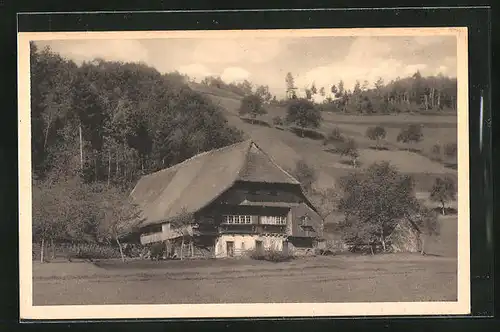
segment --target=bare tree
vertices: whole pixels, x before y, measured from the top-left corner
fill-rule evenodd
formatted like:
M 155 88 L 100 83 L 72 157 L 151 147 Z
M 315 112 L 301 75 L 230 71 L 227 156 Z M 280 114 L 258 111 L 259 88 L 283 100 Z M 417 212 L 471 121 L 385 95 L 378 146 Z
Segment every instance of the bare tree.
M 130 198 L 124 193 L 114 188 L 105 191 L 103 196 L 102 204 L 104 211 L 104 217 L 99 226 L 99 229 L 101 237 L 110 241 L 115 241 L 119 248 L 122 261 L 125 261 L 122 245 L 120 241 L 121 238 L 131 232 L 141 221 L 140 216 L 141 214 L 139 208 L 131 202 Z

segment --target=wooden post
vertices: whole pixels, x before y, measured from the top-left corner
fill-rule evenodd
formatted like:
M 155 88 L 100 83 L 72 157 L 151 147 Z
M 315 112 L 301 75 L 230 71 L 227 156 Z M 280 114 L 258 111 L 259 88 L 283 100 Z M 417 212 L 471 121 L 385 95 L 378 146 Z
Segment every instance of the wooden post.
M 83 147 L 82 136 L 82 132 L 81 121 L 79 124 L 79 134 L 80 152 L 80 169 L 83 170 Z
M 52 252 L 51 259 L 54 260 L 55 258 L 55 247 L 54 242 L 52 237 L 51 240 L 51 244 Z
M 108 178 L 107 185 L 109 188 L 110 183 L 111 167 L 111 150 L 109 150 L 108 153 Z
M 40 260 L 42 264 L 44 261 L 44 252 L 45 242 L 43 237 L 42 236 L 41 246 L 40 255 Z

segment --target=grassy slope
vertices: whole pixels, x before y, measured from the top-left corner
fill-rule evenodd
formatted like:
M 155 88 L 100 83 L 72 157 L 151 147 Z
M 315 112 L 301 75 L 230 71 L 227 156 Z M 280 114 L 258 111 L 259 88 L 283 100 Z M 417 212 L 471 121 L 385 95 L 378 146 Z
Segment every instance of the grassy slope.
M 326 134 L 333 127 L 338 126 L 344 135 L 354 138 L 360 147 L 360 159 L 361 167 L 365 167 L 373 162 L 385 160 L 389 161 L 397 167 L 402 172 L 414 175 L 418 192 L 428 192 L 436 176 L 447 174 L 456 177 L 456 170 L 451 169 L 438 162 L 433 161 L 421 154 L 402 150 L 403 146 L 395 141 L 400 128 L 412 122 L 424 124 L 424 140 L 413 147 L 423 150 L 423 154 L 427 153 L 436 142 L 443 144 L 450 142 L 456 142 L 456 117 L 452 116 L 394 115 L 370 116 L 358 116 L 324 113 L 324 120 L 319 130 Z M 331 187 L 339 177 L 352 171 L 352 167 L 345 164 L 346 160 L 342 159 L 338 154 L 331 153 L 320 141 L 307 138 L 301 138 L 290 132 L 270 127 L 249 124 L 241 120 L 238 115 L 240 100 L 236 95 L 226 91 L 193 84 L 192 88 L 204 93 L 223 108 L 229 123 L 242 130 L 274 158 L 279 165 L 288 170 L 293 169 L 297 160 L 303 158 L 318 172 L 318 180 L 316 185 L 321 188 Z M 365 137 L 366 128 L 376 124 L 382 124 L 387 129 L 387 137 L 384 143 L 391 149 L 388 151 L 376 151 L 369 148 L 375 144 Z M 282 107 L 268 106 L 268 114 L 258 118 L 272 124 L 272 117 L 278 116 L 285 117 L 287 111 Z

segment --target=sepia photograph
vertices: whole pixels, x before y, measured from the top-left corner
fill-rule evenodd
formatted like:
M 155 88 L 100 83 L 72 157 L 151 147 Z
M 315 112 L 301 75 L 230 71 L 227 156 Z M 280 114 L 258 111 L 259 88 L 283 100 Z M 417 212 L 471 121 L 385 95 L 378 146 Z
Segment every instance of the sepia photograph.
M 225 317 L 446 314 L 467 314 L 470 306 L 469 256 L 467 34 L 466 28 L 358 29 L 45 33 L 19 33 L 20 283 L 22 319 Z

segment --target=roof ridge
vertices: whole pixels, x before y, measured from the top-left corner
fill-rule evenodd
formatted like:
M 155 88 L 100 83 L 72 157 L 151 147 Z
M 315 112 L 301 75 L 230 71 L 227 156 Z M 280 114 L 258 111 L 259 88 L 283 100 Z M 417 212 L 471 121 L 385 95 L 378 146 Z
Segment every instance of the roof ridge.
M 144 175 L 140 178 L 145 178 L 159 173 L 165 171 L 172 170 L 184 165 L 191 161 L 203 156 L 220 151 L 231 148 L 238 145 L 243 145 L 243 143 L 254 142 L 250 139 L 242 141 L 233 144 L 214 149 L 202 152 L 195 155 L 189 158 L 188 158 L 181 162 L 166 168 L 159 170 L 155 172 Z
M 277 164 L 273 158 L 264 150 L 256 143 L 252 141 L 252 145 L 253 143 L 271 162 L 271 163 L 279 169 L 294 181 L 298 184 L 300 184 L 300 182 L 294 177 Z

